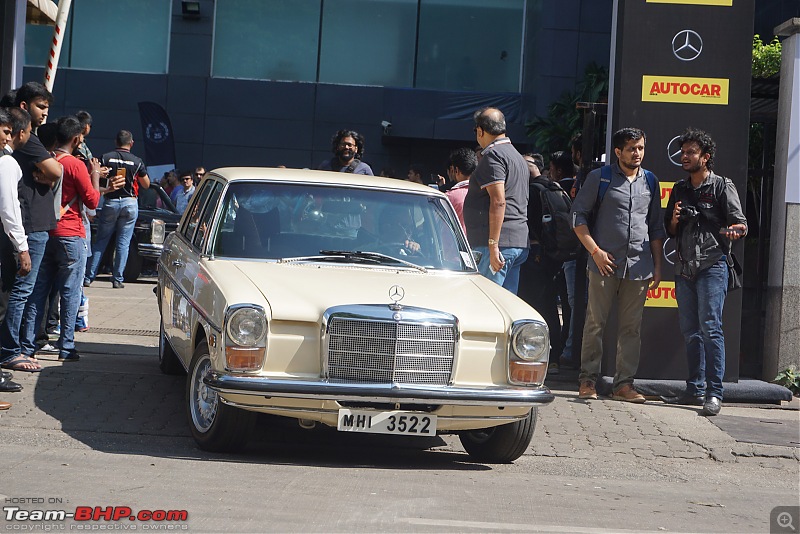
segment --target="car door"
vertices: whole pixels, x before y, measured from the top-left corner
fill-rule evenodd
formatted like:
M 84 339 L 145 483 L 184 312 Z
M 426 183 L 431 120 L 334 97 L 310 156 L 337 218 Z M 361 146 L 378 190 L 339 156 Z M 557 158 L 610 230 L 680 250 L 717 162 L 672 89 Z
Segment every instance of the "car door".
M 162 257 L 161 264 L 164 274 L 161 309 L 164 331 L 172 347 L 185 363 L 189 362 L 194 348 L 193 335 L 202 312 L 197 303 L 197 298 L 203 278 L 199 276 L 205 241 L 222 188 L 222 184 L 214 179 L 204 181 L 191 200 L 180 226 L 176 232 L 171 235 Z

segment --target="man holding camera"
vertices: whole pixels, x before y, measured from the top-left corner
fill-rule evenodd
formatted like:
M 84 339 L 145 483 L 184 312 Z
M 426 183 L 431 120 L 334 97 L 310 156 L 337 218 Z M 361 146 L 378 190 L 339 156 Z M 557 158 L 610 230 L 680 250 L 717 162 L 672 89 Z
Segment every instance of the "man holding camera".
M 123 274 L 129 251 L 130 244 L 138 214 L 138 187 L 149 188 L 150 181 L 145 164 L 140 158 L 130 152 L 134 142 L 131 132 L 121 129 L 116 136 L 116 150 L 107 153 L 102 156 L 102 165 L 110 168 L 110 174 L 126 178 L 123 187 L 105 196 L 102 208 L 97 217 L 97 234 L 88 263 L 83 286 L 88 287 L 95 278 L 106 247 L 116 230 L 116 245 L 112 271 L 112 288 L 123 288 Z
M 729 269 L 734 267 L 730 242 L 747 235 L 747 223 L 736 188 L 732 181 L 712 172 L 716 145 L 705 131 L 689 128 L 680 138 L 682 168 L 690 175 L 674 185 L 664 216 L 667 232 L 676 239 L 677 256 L 675 285 L 680 327 L 685 340 L 689 373 L 685 394 L 666 402 L 703 406 L 702 415 L 713 416 L 720 412 L 723 395 L 723 379 L 725 368 L 725 352 L 722 319 L 723 306 L 729 286 Z

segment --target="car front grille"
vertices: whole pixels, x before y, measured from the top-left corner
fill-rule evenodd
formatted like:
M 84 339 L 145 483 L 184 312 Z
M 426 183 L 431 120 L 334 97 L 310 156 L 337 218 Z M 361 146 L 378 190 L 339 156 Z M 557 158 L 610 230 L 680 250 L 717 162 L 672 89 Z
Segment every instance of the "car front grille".
M 438 385 L 447 385 L 452 373 L 457 335 L 456 323 L 444 324 L 417 324 L 391 320 L 366 319 L 362 317 L 332 316 L 328 322 L 327 335 L 327 361 L 328 379 L 333 381 Z

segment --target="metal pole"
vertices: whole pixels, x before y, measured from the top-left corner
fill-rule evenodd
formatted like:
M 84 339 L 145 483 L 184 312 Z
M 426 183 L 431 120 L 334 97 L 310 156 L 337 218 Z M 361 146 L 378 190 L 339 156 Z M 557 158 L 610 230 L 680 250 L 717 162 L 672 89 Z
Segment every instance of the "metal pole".
M 44 85 L 48 90 L 52 92 L 56 72 L 59 60 L 64 37 L 70 7 L 72 0 L 60 0 L 59 2 L 53 37 L 44 75 Z

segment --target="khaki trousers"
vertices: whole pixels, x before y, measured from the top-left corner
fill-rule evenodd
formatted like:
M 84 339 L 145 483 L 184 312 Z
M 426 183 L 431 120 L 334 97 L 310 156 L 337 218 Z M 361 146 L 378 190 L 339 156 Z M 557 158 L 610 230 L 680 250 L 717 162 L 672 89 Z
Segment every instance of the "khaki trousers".
M 613 391 L 627 383 L 632 383 L 638 368 L 640 353 L 640 332 L 644 305 L 650 280 L 630 280 L 613 277 L 605 277 L 592 271 L 588 271 L 589 279 L 588 299 L 581 354 L 581 370 L 579 379 L 596 382 L 601 370 L 603 350 L 603 337 L 606 324 L 612 305 L 616 299 L 618 307 L 618 321 L 616 363 L 616 371 L 613 382 Z

